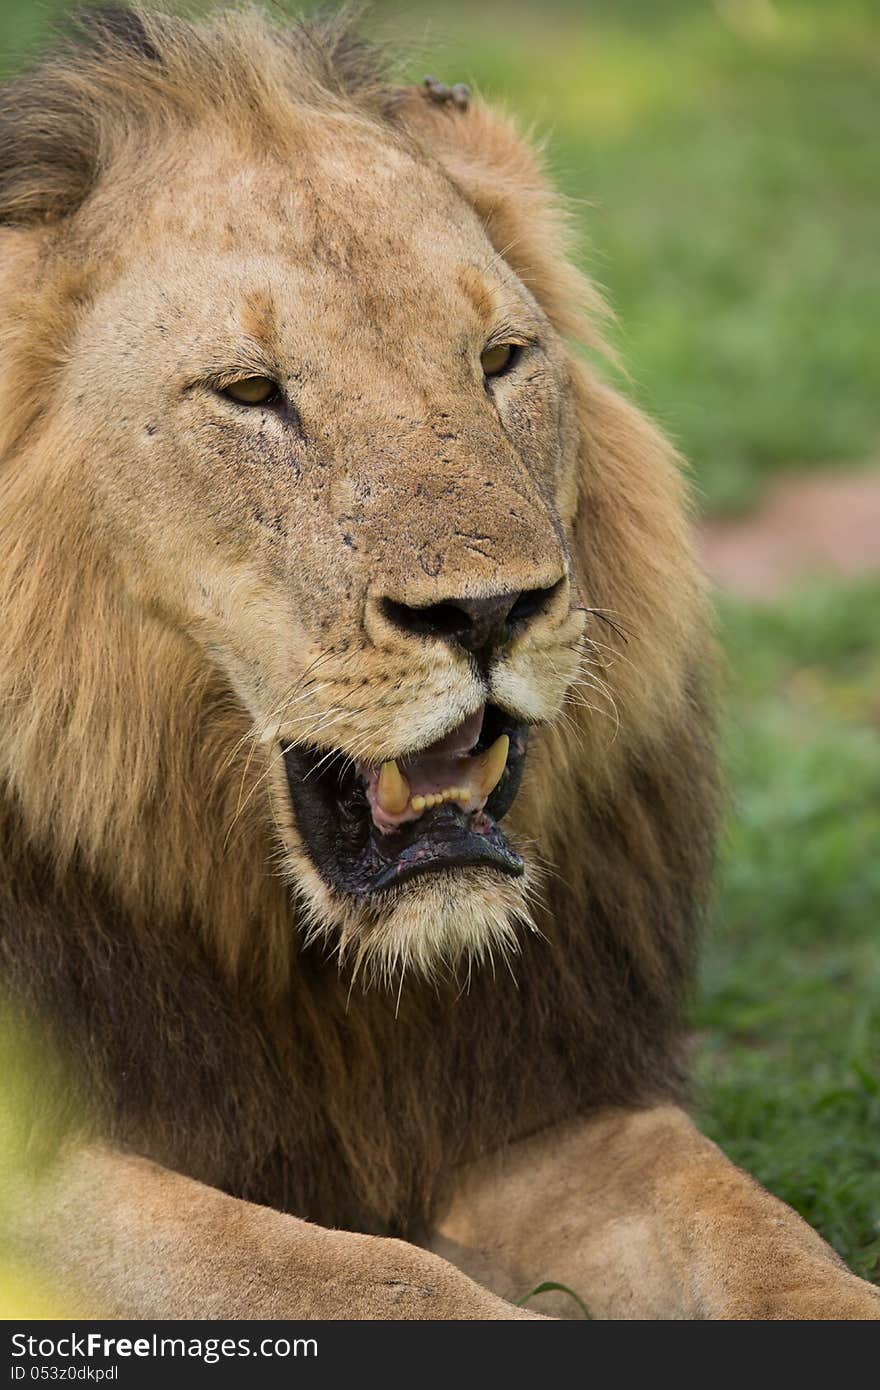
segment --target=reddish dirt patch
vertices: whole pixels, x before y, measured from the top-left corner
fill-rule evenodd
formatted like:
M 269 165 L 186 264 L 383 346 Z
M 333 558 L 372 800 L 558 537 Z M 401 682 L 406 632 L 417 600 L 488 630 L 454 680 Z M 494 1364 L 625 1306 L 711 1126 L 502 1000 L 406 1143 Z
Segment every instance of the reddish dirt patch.
M 708 574 L 721 587 L 750 598 L 774 598 L 808 577 L 857 577 L 880 572 L 880 470 L 870 470 L 853 474 L 827 473 L 789 478 L 773 486 L 755 515 L 736 521 L 706 521 L 701 528 L 702 558 Z

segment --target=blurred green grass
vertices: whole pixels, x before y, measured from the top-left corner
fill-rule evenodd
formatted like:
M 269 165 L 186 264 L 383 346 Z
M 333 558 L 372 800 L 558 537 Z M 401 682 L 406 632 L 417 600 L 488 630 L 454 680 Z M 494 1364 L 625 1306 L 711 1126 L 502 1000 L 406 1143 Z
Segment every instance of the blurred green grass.
M 621 316 L 616 336 L 640 400 L 675 435 L 692 461 L 703 502 L 712 511 L 747 507 L 778 471 L 880 456 L 880 275 L 880 166 L 875 121 L 880 73 L 880 6 L 863 0 L 547 0 L 543 3 L 441 0 L 429 9 L 388 0 L 376 6 L 378 27 L 413 43 L 407 72 L 470 80 L 547 132 L 550 164 L 563 186 L 579 201 L 580 255 Z M 880 584 L 814 589 L 768 607 L 723 603 L 720 626 L 730 665 L 724 744 L 733 794 L 716 911 L 694 1013 L 701 1120 L 731 1155 L 802 1212 L 859 1272 L 880 1280 L 880 958 L 876 943 L 880 900 L 880 658 L 877 641 Z M 67 4 L 4 0 L 0 21 L 1 60 L 12 69 Z
M 729 674 L 724 746 L 733 799 L 721 870 L 717 912 L 704 955 L 700 994 L 694 1011 L 699 1099 L 704 1127 L 739 1162 L 816 1226 L 857 1271 L 880 1282 L 880 853 L 880 649 L 877 642 L 879 582 L 810 588 L 768 608 L 725 602 L 720 611 Z

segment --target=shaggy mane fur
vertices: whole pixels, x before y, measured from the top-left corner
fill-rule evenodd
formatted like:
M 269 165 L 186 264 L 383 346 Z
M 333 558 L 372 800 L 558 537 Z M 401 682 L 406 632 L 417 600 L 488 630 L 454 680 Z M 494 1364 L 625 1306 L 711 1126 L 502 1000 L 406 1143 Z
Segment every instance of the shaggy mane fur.
M 544 1125 L 604 1104 L 633 1104 L 680 1090 L 680 1018 L 712 856 L 716 778 L 704 678 L 707 645 L 703 607 L 688 547 L 678 473 L 668 444 L 633 410 L 579 368 L 573 368 L 584 454 L 575 544 L 588 602 L 620 613 L 633 638 L 625 653 L 611 627 L 593 633 L 623 658 L 607 672 L 621 715 L 621 734 L 609 751 L 606 726 L 582 709 L 542 736 L 524 793 L 548 870 L 536 935 L 526 935 L 510 970 L 363 991 L 317 947 L 306 947 L 281 880 L 268 863 L 274 832 L 248 751 L 249 720 L 221 679 L 157 621 L 124 610 L 101 558 L 71 521 L 64 466 L 70 444 L 46 407 L 76 311 L 95 273 L 90 216 L 112 216 L 142 179 L 161 177 L 149 155 L 196 123 L 230 125 L 260 146 L 284 143 L 292 109 L 317 121 L 340 108 L 439 159 L 558 329 L 591 338 L 600 301 L 566 261 L 565 215 L 510 125 L 477 108 L 465 121 L 386 81 L 380 60 L 338 19 L 280 28 L 250 10 L 203 22 L 106 9 L 82 16 L 79 36 L 34 72 L 8 84 L 0 100 L 0 348 L 4 358 L 0 439 L 0 968 L 14 1006 L 42 1020 L 74 1068 L 99 1125 L 112 1139 L 229 1191 L 330 1224 L 415 1234 L 431 1224 L 452 1166 Z
M 284 136 L 292 105 L 319 113 L 357 109 L 369 120 L 383 120 L 392 112 L 397 96 L 384 79 L 378 52 L 360 41 L 343 15 L 293 23 L 285 30 L 270 26 L 262 12 L 246 9 L 198 26 L 174 17 L 108 6 L 74 12 L 72 38 L 34 72 L 7 83 L 0 108 L 0 218 L 11 224 L 58 219 L 74 213 L 130 144 L 147 150 L 170 128 L 181 136 L 198 123 L 216 124 L 250 135 L 256 146 Z

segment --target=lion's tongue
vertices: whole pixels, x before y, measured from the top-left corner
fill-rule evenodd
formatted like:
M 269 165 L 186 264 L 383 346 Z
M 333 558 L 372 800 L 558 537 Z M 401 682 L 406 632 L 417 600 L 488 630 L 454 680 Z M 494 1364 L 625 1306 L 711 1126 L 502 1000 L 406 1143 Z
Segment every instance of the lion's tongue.
M 423 760 L 441 757 L 447 755 L 455 756 L 465 754 L 469 754 L 479 740 L 485 714 L 485 705 L 481 705 L 475 712 L 445 736 L 424 749 L 418 754 L 403 760 L 403 766 L 408 770 L 417 767 Z
M 360 769 L 366 781 L 366 790 L 374 824 L 382 833 L 390 833 L 404 823 L 415 820 L 427 810 L 446 802 L 453 802 L 467 813 L 480 811 L 503 773 L 510 741 L 502 735 L 488 751 L 476 756 L 471 754 L 481 732 L 485 709 L 482 705 L 475 713 L 441 739 L 398 764 L 393 761 Z

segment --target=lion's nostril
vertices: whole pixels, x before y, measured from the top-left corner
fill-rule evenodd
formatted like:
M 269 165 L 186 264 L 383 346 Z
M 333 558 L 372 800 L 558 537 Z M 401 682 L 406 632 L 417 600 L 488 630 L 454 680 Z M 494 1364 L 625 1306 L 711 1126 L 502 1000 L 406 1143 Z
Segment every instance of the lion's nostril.
M 456 639 L 471 626 L 471 619 L 464 609 L 452 601 L 437 603 L 423 607 L 413 607 L 385 599 L 382 606 L 385 614 L 396 626 L 404 631 L 420 635 L 433 635 Z
M 509 625 L 527 621 L 543 612 L 558 591 L 563 581 L 559 580 L 556 584 L 545 588 L 538 588 L 521 592 L 509 613 L 507 619 Z
M 484 654 L 502 645 L 512 637 L 516 629 L 528 623 L 545 610 L 563 582 L 559 580 L 552 586 L 517 592 L 508 592 L 480 597 L 455 597 L 425 606 L 411 606 L 386 598 L 380 601 L 381 610 L 385 618 L 401 631 L 413 635 L 438 638 L 476 654 Z

